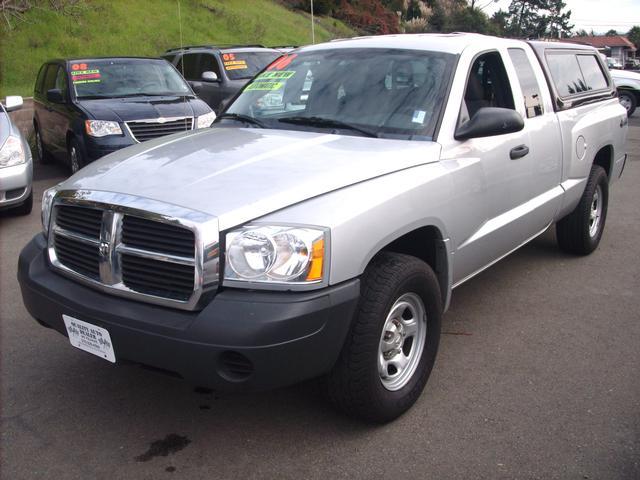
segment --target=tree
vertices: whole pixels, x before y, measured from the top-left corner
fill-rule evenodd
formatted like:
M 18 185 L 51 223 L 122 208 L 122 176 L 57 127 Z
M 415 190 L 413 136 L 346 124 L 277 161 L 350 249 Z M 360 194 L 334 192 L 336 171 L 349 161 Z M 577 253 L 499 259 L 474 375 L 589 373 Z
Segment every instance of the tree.
M 605 34 L 605 36 L 617 36 L 618 34 L 618 32 L 614 29 L 609 29 Z
M 506 32 L 511 36 L 527 38 L 538 38 L 550 35 L 556 37 L 562 35 L 569 35 L 573 26 L 569 23 L 571 14 L 571 10 L 564 12 L 566 5 L 563 0 L 512 0 L 507 13 L 506 20 Z
M 587 31 L 584 29 L 580 29 L 575 32 L 575 36 L 581 37 L 585 37 L 589 35 Z
M 636 46 L 636 48 L 640 49 L 640 26 L 634 26 L 629 30 L 627 34 L 627 38 Z

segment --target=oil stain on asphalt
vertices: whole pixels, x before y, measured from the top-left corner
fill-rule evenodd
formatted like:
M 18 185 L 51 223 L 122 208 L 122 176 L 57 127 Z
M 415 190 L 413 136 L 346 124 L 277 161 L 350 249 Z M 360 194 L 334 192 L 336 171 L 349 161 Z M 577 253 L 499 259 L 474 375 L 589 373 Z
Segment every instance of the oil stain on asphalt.
M 165 457 L 181 450 L 191 443 L 191 440 L 184 436 L 173 434 L 169 434 L 163 439 L 152 442 L 148 450 L 143 454 L 135 457 L 135 460 L 139 462 L 146 462 L 160 456 Z

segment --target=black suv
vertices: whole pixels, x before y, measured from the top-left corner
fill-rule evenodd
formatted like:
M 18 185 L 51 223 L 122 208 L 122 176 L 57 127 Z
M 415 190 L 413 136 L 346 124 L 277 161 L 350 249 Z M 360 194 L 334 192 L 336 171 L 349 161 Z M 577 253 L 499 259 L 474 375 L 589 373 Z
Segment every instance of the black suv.
M 55 157 L 66 160 L 74 173 L 87 163 L 120 149 L 141 142 L 173 133 L 210 126 L 216 116 L 203 101 L 197 98 L 191 89 L 174 67 L 162 59 L 119 57 L 115 58 L 93 58 L 54 60 L 45 63 L 40 69 L 34 88 L 34 125 L 37 151 L 41 161 L 45 162 Z
M 256 45 L 252 46 L 225 46 L 202 45 L 198 46 L 189 46 L 168 50 L 162 57 L 174 64 L 188 82 L 197 95 L 205 101 L 218 114 L 233 96 L 252 78 L 269 64 L 282 55 L 280 51 Z

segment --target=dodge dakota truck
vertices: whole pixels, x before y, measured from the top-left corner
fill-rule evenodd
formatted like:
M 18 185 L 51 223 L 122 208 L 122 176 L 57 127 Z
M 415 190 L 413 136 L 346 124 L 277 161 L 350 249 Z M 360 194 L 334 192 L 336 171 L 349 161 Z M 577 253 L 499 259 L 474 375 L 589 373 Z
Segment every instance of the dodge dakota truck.
M 18 276 L 25 305 L 36 321 L 67 336 L 73 346 L 114 363 L 135 363 L 173 374 L 195 384 L 223 391 L 270 389 L 318 377 L 336 408 L 367 421 L 386 423 L 411 407 L 424 389 L 437 355 L 442 318 L 454 289 L 554 225 L 560 248 L 571 255 L 585 255 L 597 248 L 604 231 L 610 187 L 624 172 L 627 117 L 605 65 L 593 48 L 559 43 L 527 42 L 468 34 L 383 36 L 336 41 L 298 49 L 276 60 L 254 78 L 210 128 L 160 138 L 110 154 L 45 192 L 42 203 L 42 231 L 20 252 Z

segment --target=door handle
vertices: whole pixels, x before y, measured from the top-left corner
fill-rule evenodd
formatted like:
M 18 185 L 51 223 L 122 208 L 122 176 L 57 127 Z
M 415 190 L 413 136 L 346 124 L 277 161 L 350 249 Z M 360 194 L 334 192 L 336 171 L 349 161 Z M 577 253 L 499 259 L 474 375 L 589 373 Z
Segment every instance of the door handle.
M 525 156 L 529 153 L 529 148 L 525 145 L 519 145 L 519 146 L 512 148 L 510 152 L 510 158 L 513 160 L 521 158 Z

